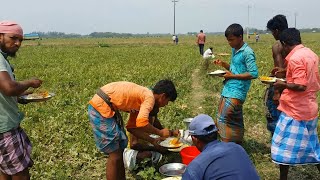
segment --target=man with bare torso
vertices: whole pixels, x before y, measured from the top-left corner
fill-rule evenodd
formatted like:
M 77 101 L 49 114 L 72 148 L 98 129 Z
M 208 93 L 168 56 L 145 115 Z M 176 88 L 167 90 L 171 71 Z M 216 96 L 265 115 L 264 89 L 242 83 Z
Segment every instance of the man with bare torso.
M 286 64 L 285 66 L 284 59 L 285 55 L 283 49 L 283 47 L 279 40 L 279 36 L 282 31 L 288 28 L 288 26 L 286 18 L 284 15 L 277 15 L 270 19 L 267 24 L 267 28 L 271 31 L 274 38 L 275 38 L 276 42 L 272 47 L 272 51 L 274 67 L 271 73 L 271 76 L 275 76 L 279 78 L 284 78 L 285 76 L 285 70 Z M 274 88 L 272 84 L 266 89 L 265 98 L 265 103 L 267 110 L 266 114 L 267 124 L 267 129 L 271 132 L 271 136 L 273 134 L 276 124 L 280 114 L 280 111 L 276 109 L 278 105 L 281 92 Z

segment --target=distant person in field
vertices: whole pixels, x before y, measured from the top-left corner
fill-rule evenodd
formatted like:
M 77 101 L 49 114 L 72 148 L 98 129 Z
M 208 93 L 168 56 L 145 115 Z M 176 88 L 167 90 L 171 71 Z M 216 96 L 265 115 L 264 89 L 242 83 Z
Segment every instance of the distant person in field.
M 206 40 L 206 36 L 203 32 L 203 30 L 200 30 L 200 32 L 197 36 L 197 42 L 196 42 L 199 47 L 199 51 L 201 56 L 203 56 L 204 52 L 204 47 Z
M 217 140 L 218 136 L 218 130 L 212 118 L 205 114 L 199 114 L 192 120 L 189 126 L 189 133 L 191 136 L 193 143 L 201 153 L 188 165 L 186 170 L 182 176 L 182 180 L 207 180 L 211 179 L 228 180 L 259 180 L 259 177 L 256 171 L 254 166 L 245 150 L 239 145 L 232 142 L 228 143 Z
M 10 21 L 1 21 L 0 24 L 0 180 L 25 180 L 30 179 L 29 169 L 33 164 L 31 157 L 31 152 L 32 146 L 28 137 L 20 125 L 21 122 L 24 116 L 22 112 L 19 112 L 18 103 L 24 103 L 18 97 L 25 94 L 28 94 L 27 89 L 31 87 L 36 88 L 41 87 L 42 81 L 36 78 L 22 81 L 16 81 L 13 68 L 9 62 L 9 57 L 14 58 L 21 45 L 23 38 L 23 30 L 17 23 Z
M 301 43 L 301 39 L 299 30 L 292 28 L 288 28 L 280 34 L 279 39 L 286 55 L 285 62 L 287 64 L 286 77 L 286 82 L 278 80 L 274 85 L 278 89 L 283 90 L 279 102 L 278 110 L 280 110 L 281 114 L 278 121 L 272 138 L 271 155 L 273 162 L 280 165 L 280 180 L 287 180 L 288 171 L 290 165 L 316 164 L 320 173 L 320 147 L 317 130 L 318 120 L 318 110 L 317 93 L 320 89 L 320 80 L 318 67 L 319 63 L 319 59 L 318 55 L 308 48 L 304 47 Z
M 260 38 L 259 34 L 256 34 L 255 38 L 256 42 L 258 42 Z
M 173 44 L 177 43 L 176 42 L 176 35 L 173 35 L 172 38 Z
M 215 122 L 219 130 L 219 134 L 222 140 L 226 142 L 235 142 L 239 144 L 242 144 L 244 133 L 243 111 L 242 108 L 244 103 L 251 84 L 251 80 L 258 77 L 258 69 L 256 63 L 256 59 L 254 51 L 243 40 L 243 29 L 241 25 L 237 24 L 232 24 L 225 30 L 225 36 L 229 44 L 232 48 L 232 53 L 231 60 L 230 64 L 219 59 L 214 60 L 214 64 L 224 67 L 227 70 L 225 75 L 223 75 L 224 79 L 224 86 L 221 95 L 217 116 Z
M 178 45 L 179 40 L 178 35 L 176 35 L 175 40 L 175 44 Z
M 107 162 L 106 172 L 108 180 L 121 180 L 125 179 L 125 171 L 123 159 L 123 150 L 127 147 L 128 141 L 120 111 L 129 112 L 129 119 L 126 125 L 127 131 L 138 138 L 149 142 L 156 148 L 166 150 L 157 143 L 161 140 L 158 138 L 152 138 L 148 135 L 154 134 L 164 138 L 174 135 L 173 132 L 166 128 L 160 129 L 157 128 L 150 123 L 149 118 L 150 112 L 156 107 L 160 108 L 166 106 L 169 101 L 175 101 L 177 94 L 175 86 L 171 80 L 161 80 L 151 89 L 141 86 L 131 82 L 113 82 L 101 87 L 89 102 L 88 111 L 90 123 L 92 128 L 97 148 L 102 152 L 109 155 Z
M 203 58 L 205 62 L 204 61 L 205 65 L 205 69 L 207 70 L 209 65 L 209 60 L 211 60 L 215 57 L 213 53 L 213 49 L 214 48 L 210 47 L 204 52 L 203 57 Z
M 267 24 L 267 28 L 271 31 L 273 36 L 276 41 L 276 42 L 272 47 L 273 64 L 273 68 L 274 68 L 271 73 L 271 76 L 275 76 L 280 78 L 284 78 L 285 76 L 284 70 L 283 72 L 279 71 L 280 69 L 284 69 L 286 66 L 284 60 L 285 56 L 285 52 L 283 51 L 283 47 L 279 40 L 279 36 L 282 31 L 288 28 L 287 18 L 283 15 L 277 15 L 270 19 Z M 275 90 L 274 86 L 271 84 L 266 90 L 265 94 L 264 103 L 266 107 L 266 111 L 267 127 L 271 134 L 272 135 L 274 131 L 281 112 L 277 109 L 278 103 L 279 105 L 280 92 L 279 90 Z

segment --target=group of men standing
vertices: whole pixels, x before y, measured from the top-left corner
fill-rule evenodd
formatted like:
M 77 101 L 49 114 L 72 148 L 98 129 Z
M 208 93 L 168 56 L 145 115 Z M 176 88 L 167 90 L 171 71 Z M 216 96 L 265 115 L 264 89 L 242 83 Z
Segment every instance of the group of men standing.
M 292 28 L 288 28 L 286 17 L 282 15 L 277 15 L 268 22 L 267 27 L 272 33 L 277 42 L 273 45 L 272 50 L 274 61 L 274 68 L 271 72 L 273 76 L 281 78 L 286 78 L 286 83 L 279 80 L 268 88 L 267 93 L 266 104 L 268 108 L 267 118 L 268 124 L 268 128 L 273 135 L 272 140 L 271 155 L 273 162 L 279 164 L 280 170 L 280 179 L 287 179 L 289 167 L 291 165 L 316 164 L 320 173 L 320 149 L 317 131 L 318 117 L 318 112 L 317 93 L 320 89 L 320 83 L 318 67 L 319 61 L 319 57 L 311 50 L 302 45 L 301 37 L 299 30 Z

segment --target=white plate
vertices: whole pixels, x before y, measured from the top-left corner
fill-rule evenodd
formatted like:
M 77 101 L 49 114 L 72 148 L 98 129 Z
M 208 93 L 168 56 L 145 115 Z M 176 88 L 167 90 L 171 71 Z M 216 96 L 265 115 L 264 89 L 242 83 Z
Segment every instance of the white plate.
M 183 178 L 179 176 L 174 176 L 176 177 L 168 177 L 161 180 L 181 180 Z
M 176 138 L 177 137 L 169 137 L 165 139 L 165 140 L 160 142 L 159 145 L 163 147 L 172 149 L 173 148 L 178 148 L 182 146 L 184 144 L 180 142 L 179 144 L 175 145 L 174 145 L 170 143 L 171 141 L 172 140 Z
M 272 84 L 276 82 L 277 80 L 284 81 L 285 83 L 286 80 L 281 78 L 271 77 L 273 79 L 267 80 L 262 80 L 260 79 L 261 82 L 267 84 Z
M 223 56 L 229 56 L 231 54 L 227 53 L 219 53 L 216 55 Z
M 208 75 L 216 76 L 220 76 L 226 74 L 226 71 L 221 70 L 218 70 L 208 73 Z
M 31 96 L 34 94 L 25 95 L 18 97 L 21 99 L 27 102 L 37 102 L 46 101 L 54 96 L 55 96 L 55 94 L 51 92 L 47 97 L 43 97 Z
M 155 139 L 160 137 L 160 136 L 155 134 L 151 134 L 148 136 Z
M 168 151 L 175 152 L 179 152 L 184 148 L 189 146 L 191 146 L 187 144 L 183 144 L 181 147 L 172 149 L 168 149 Z

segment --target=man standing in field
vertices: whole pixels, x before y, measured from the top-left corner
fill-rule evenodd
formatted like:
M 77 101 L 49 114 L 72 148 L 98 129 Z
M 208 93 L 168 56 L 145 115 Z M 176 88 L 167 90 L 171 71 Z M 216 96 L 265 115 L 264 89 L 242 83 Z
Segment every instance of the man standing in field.
M 17 23 L 9 21 L 2 21 L 0 24 L 0 87 L 0 180 L 26 180 L 30 179 L 29 170 L 28 168 L 32 166 L 33 162 L 31 159 L 31 143 L 28 137 L 24 131 L 19 125 L 23 118 L 23 114 L 19 112 L 17 97 L 23 95 L 29 87 L 37 88 L 41 86 L 42 81 L 38 79 L 33 79 L 22 81 L 15 81 L 15 77 L 13 73 L 13 68 L 8 61 L 8 57 L 15 57 L 21 45 L 23 38 L 23 30 Z
M 232 54 L 231 63 L 229 64 L 219 59 L 215 60 L 214 64 L 224 67 L 227 71 L 226 70 L 226 74 L 222 75 L 225 79 L 223 88 L 218 109 L 217 117 L 215 121 L 219 130 L 219 134 L 222 141 L 227 142 L 235 142 L 239 144 L 242 144 L 244 133 L 243 112 L 242 107 L 245 100 L 248 92 L 251 85 L 251 79 L 258 78 L 258 69 L 256 63 L 256 58 L 253 50 L 243 40 L 243 29 L 241 25 L 237 24 L 232 24 L 226 29 L 225 34 L 229 44 L 232 48 Z
M 285 60 L 287 65 L 286 78 L 286 82 L 280 81 L 279 80 L 273 85 L 277 88 L 283 91 L 280 98 L 278 109 L 281 113 L 272 138 L 271 155 L 273 162 L 280 165 L 280 180 L 286 180 L 288 175 L 289 165 L 317 164 L 317 167 L 320 173 L 320 146 L 317 132 L 318 116 L 318 112 L 317 93 L 320 89 L 320 80 L 318 68 L 319 58 L 312 50 L 303 46 L 301 42 L 300 32 L 294 28 L 290 28 L 285 30 L 280 34 L 279 39 L 286 54 Z
M 149 117 L 150 113 L 155 106 L 160 108 L 166 106 L 170 100 L 173 102 L 177 97 L 177 93 L 173 82 L 169 80 L 161 80 L 154 86 L 152 90 L 149 89 L 131 82 L 113 82 L 101 87 L 91 100 L 90 100 L 88 108 L 89 118 L 93 131 L 96 145 L 100 151 L 109 155 L 106 171 L 107 177 L 108 180 L 121 180 L 125 179 L 125 170 L 123 160 L 123 150 L 127 147 L 128 141 L 125 131 L 121 115 L 119 111 L 124 111 L 130 113 L 129 119 L 126 126 L 127 130 L 133 135 L 138 138 L 149 142 L 158 149 L 163 149 L 158 143 L 160 139 L 155 139 L 148 136 L 151 134 L 155 134 L 163 138 L 173 136 L 173 132 L 165 128 L 160 130 L 149 123 Z
M 197 36 L 197 42 L 196 42 L 199 47 L 200 55 L 203 56 L 204 50 L 204 45 L 206 40 L 206 36 L 203 32 L 203 30 L 200 30 L 200 32 Z
M 276 70 L 280 68 L 285 69 L 285 65 L 284 61 L 285 55 L 283 48 L 279 40 L 279 36 L 282 31 L 288 28 L 288 26 L 286 18 L 284 15 L 277 15 L 270 19 L 267 24 L 267 28 L 271 31 L 273 36 L 276 41 L 276 43 L 272 46 L 273 64 L 275 69 L 273 70 L 272 71 L 272 76 L 275 76 L 279 78 L 283 78 L 285 77 L 285 73 L 281 73 L 280 71 Z M 279 90 L 275 90 L 273 85 L 271 85 L 266 89 L 265 96 L 265 102 L 266 110 L 267 128 L 270 132 L 272 136 L 273 133 L 276 125 L 279 118 L 281 112 L 277 109 L 278 103 L 279 105 L 280 92 Z

